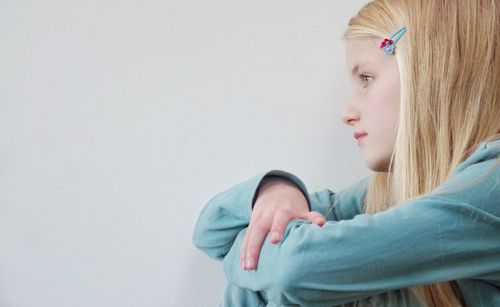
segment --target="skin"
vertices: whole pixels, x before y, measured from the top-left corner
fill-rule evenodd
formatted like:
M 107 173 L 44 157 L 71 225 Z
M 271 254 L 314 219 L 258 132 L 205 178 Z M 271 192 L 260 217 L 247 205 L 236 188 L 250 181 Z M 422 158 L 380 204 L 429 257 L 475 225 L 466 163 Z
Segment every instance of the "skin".
M 396 137 L 399 114 L 399 99 L 400 83 L 397 63 L 394 55 L 386 55 L 379 47 L 379 40 L 369 39 L 351 39 L 346 41 L 346 61 L 350 78 L 353 83 L 353 90 L 352 95 L 345 107 L 342 116 L 342 121 L 346 124 L 353 127 L 353 132 L 368 133 L 365 137 L 358 140 L 366 166 L 376 172 L 387 172 Z M 353 68 L 358 64 L 369 63 L 360 67 L 356 74 L 351 74 Z
M 345 124 L 353 127 L 353 132 L 368 134 L 357 141 L 367 167 L 376 172 L 387 172 L 397 132 L 399 112 L 399 99 L 400 83 L 397 63 L 394 55 L 386 55 L 379 47 L 380 39 L 357 38 L 346 40 L 346 61 L 349 77 L 353 85 L 352 95 L 345 106 L 341 118 Z M 256 269 L 261 248 L 266 236 L 270 233 L 269 240 L 274 244 L 279 243 L 287 225 L 292 219 L 304 219 L 321 226 L 326 222 L 326 218 L 318 212 L 309 212 L 306 199 L 297 187 L 286 180 L 273 178 L 263 181 L 258 193 L 247 232 L 244 237 L 243 246 L 241 250 L 241 268 L 247 270 Z M 352 71 L 359 63 L 359 70 Z

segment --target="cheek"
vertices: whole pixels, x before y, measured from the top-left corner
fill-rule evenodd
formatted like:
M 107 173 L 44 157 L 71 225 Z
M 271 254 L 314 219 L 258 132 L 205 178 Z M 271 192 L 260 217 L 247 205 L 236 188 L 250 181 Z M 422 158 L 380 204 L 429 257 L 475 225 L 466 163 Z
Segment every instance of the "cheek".
M 371 118 L 379 124 L 386 126 L 393 126 L 398 123 L 399 111 L 399 93 L 400 87 L 397 75 L 397 69 L 392 74 L 386 73 L 381 76 L 377 83 L 373 83 L 371 88 L 366 97 L 368 102 L 367 107 L 372 115 Z
M 364 112 L 364 116 L 369 129 L 371 130 L 372 134 L 386 136 L 395 134 L 397 128 L 399 115 L 399 102 L 394 95 L 389 95 L 386 93 L 381 91 L 377 92 L 374 91 L 368 99 L 366 105 Z

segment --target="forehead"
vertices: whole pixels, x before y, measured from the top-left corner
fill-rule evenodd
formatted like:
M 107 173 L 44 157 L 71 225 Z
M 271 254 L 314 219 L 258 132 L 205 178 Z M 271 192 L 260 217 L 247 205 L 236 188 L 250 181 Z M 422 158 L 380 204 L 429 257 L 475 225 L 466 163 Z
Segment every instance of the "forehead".
M 345 40 L 346 54 L 346 63 L 349 69 L 352 70 L 357 66 L 368 65 L 372 65 L 379 66 L 387 64 L 390 62 L 391 57 L 386 55 L 381 49 L 379 49 L 380 40 L 375 38 L 351 38 Z

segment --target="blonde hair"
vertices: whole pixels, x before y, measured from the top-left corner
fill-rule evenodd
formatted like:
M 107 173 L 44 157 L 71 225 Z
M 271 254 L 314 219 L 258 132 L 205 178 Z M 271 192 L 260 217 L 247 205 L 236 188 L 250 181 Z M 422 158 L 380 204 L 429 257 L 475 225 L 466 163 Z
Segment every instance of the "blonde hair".
M 406 26 L 407 31 L 397 44 L 394 55 L 397 61 L 401 85 L 399 123 L 395 143 L 388 172 L 376 172 L 371 176 L 364 202 L 364 212 L 368 214 L 379 212 L 430 193 L 443 182 L 450 178 L 458 164 L 466 159 L 481 142 L 500 139 L 500 119 L 499 93 L 500 75 L 499 34 L 500 4 L 497 0 L 452 1 L 440 0 L 375 0 L 367 3 L 350 21 L 342 39 L 357 38 L 373 38 L 382 39 L 388 37 L 401 26 Z M 408 288 L 421 302 L 423 306 L 465 306 L 454 280 L 430 285 L 421 285 Z

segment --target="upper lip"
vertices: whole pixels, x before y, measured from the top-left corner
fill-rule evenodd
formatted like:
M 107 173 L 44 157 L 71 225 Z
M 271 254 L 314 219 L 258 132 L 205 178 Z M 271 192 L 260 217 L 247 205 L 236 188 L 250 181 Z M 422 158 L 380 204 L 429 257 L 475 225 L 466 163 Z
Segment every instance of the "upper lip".
M 361 133 L 355 132 L 353 136 L 354 136 L 354 138 L 358 139 L 360 137 L 366 135 L 366 133 Z

